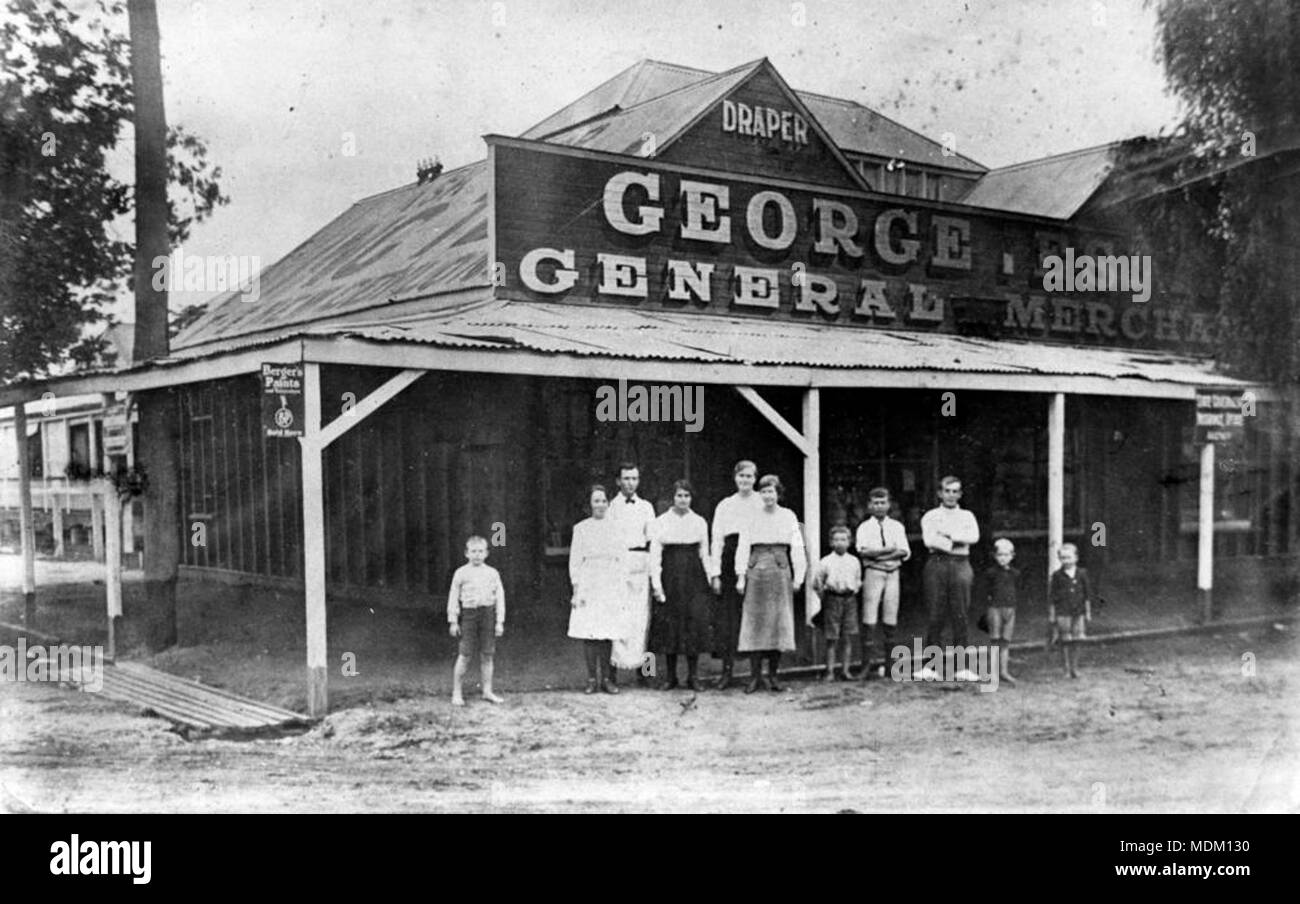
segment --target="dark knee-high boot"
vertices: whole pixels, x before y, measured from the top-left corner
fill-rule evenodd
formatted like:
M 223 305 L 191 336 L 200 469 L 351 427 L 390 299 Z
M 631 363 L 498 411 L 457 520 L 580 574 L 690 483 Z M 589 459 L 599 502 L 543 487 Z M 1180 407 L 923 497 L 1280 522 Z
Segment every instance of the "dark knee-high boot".
M 783 690 L 783 686 L 779 683 L 778 676 L 778 669 L 781 655 L 779 651 L 770 651 L 767 656 L 769 673 L 768 685 L 771 691 L 779 691 Z
M 883 656 L 882 661 L 886 669 L 889 666 L 896 642 L 896 625 L 892 625 L 887 623 L 882 623 L 882 633 L 883 639 L 882 644 Z
M 585 693 L 590 694 L 594 693 L 599 685 L 600 677 L 599 659 L 600 653 L 600 642 L 595 640 L 584 640 L 584 654 L 588 680 Z
M 615 677 L 615 670 L 611 662 L 613 640 L 601 640 L 600 661 L 604 678 L 600 686 L 605 693 L 614 694 L 619 693 Z
M 688 655 L 687 660 L 688 675 L 687 678 L 687 687 L 693 691 L 698 692 L 702 689 L 698 677 L 698 669 L 699 655 Z
M 664 690 L 671 690 L 678 687 L 677 674 L 677 667 L 678 655 L 674 653 L 666 654 L 666 662 L 667 674 L 662 685 Z
M 764 686 L 762 674 L 762 669 L 763 653 L 751 653 L 749 657 L 750 661 L 750 680 L 745 689 L 745 693 L 752 693 Z
M 864 623 L 861 627 L 860 645 L 862 665 L 861 680 L 866 680 L 872 675 L 871 663 L 874 652 L 874 642 L 875 626 Z
M 731 685 L 733 673 L 734 657 L 732 653 L 728 652 L 723 654 L 722 661 L 722 672 L 716 686 L 718 690 L 725 690 Z

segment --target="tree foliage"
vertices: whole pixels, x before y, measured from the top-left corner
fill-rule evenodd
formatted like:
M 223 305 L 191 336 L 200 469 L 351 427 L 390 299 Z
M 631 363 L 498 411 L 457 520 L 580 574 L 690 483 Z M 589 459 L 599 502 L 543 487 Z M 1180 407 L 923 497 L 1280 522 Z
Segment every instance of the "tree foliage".
M 1157 0 L 1158 50 L 1171 89 L 1185 105 L 1185 119 L 1172 141 L 1178 163 L 1165 171 L 1162 189 L 1139 204 L 1135 219 L 1167 285 L 1186 292 L 1216 314 L 1218 355 L 1226 368 L 1248 377 L 1294 386 L 1300 382 L 1300 157 L 1300 8 L 1289 0 Z
M 101 0 L 94 15 L 80 15 L 60 0 L 6 0 L 6 15 L 0 29 L 0 382 L 47 373 L 70 360 L 87 360 L 99 351 L 95 341 L 86 338 L 87 327 L 108 318 L 103 308 L 127 287 L 133 266 L 129 216 L 133 209 L 133 187 L 112 175 L 110 161 L 121 140 L 130 138 L 133 111 L 126 15 L 122 3 Z M 220 192 L 221 169 L 209 164 L 205 142 L 181 128 L 172 128 L 168 133 L 170 239 L 173 245 L 185 241 L 192 227 L 228 200 Z

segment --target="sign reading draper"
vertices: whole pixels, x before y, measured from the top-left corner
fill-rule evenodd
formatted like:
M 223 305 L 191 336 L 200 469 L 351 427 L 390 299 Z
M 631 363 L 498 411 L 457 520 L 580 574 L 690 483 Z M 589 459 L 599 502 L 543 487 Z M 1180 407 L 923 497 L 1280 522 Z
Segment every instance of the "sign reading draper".
M 304 369 L 301 363 L 278 364 L 262 362 L 261 369 L 263 426 L 267 437 L 291 438 L 303 436 L 302 424 L 304 415 L 303 392 Z

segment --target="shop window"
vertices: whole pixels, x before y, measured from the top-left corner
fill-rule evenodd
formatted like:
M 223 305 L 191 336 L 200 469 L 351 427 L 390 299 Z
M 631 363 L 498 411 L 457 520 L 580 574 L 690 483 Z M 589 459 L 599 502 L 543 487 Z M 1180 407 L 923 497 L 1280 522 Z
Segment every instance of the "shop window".
M 43 478 L 45 473 L 44 464 L 44 454 L 41 430 L 37 429 L 27 437 L 27 449 L 29 460 L 30 477 L 35 478 Z
M 91 430 L 89 422 L 70 425 L 69 430 L 69 460 L 67 468 L 67 477 L 76 480 L 85 480 L 90 478 L 93 473 L 91 458 Z
M 1261 483 L 1264 467 L 1257 452 L 1258 444 L 1255 431 L 1249 430 L 1239 442 L 1217 444 L 1215 450 L 1214 527 L 1218 555 L 1254 554 L 1254 544 L 1261 522 Z M 1200 478 L 1200 444 L 1195 441 L 1193 426 L 1184 424 L 1180 430 L 1182 463 L 1179 469 L 1182 489 L 1179 495 L 1180 533 L 1193 536 L 1199 532 Z
M 566 555 L 574 524 L 589 516 L 588 491 L 592 484 L 602 484 L 611 497 L 618 492 L 618 466 L 623 460 L 637 462 L 641 477 L 638 494 L 652 503 L 659 514 L 672 504 L 668 497 L 673 481 L 689 475 L 683 424 L 674 422 L 636 422 L 600 421 L 596 419 L 596 391 L 601 382 L 549 380 L 543 386 L 545 418 L 543 485 L 545 545 L 548 555 Z

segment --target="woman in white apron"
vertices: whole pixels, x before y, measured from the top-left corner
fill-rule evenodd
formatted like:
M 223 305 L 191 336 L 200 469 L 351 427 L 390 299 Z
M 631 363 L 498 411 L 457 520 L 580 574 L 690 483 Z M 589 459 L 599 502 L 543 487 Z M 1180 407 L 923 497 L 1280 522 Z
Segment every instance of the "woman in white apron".
M 588 678 L 585 693 L 593 694 L 598 688 L 614 695 L 619 692 L 609 676 L 612 641 L 625 630 L 625 601 L 627 594 L 627 550 L 618 531 L 611 530 L 607 515 L 609 504 L 604 486 L 596 485 L 591 488 L 589 499 L 591 516 L 575 525 L 570 550 L 569 572 L 573 590 L 568 636 L 583 641 Z

